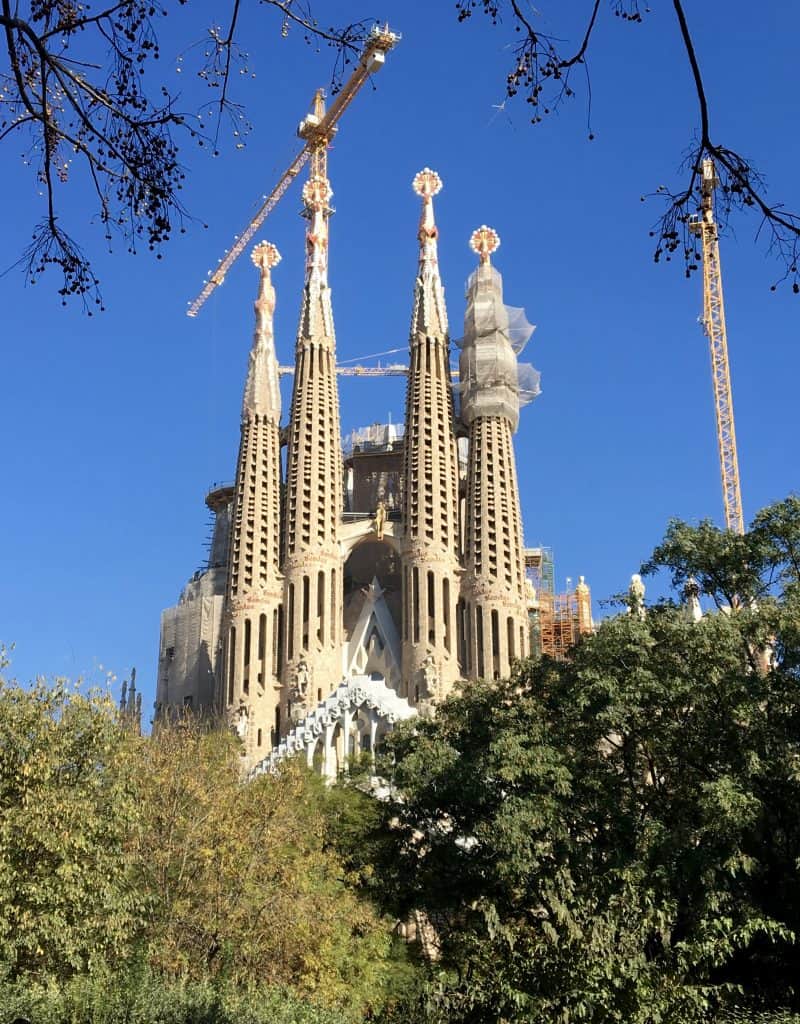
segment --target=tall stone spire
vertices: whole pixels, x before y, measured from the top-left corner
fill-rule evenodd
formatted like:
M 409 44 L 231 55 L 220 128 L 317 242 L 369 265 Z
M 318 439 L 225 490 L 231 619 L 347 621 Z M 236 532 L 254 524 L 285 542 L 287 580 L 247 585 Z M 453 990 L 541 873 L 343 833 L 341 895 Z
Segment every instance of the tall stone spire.
M 458 467 L 450 376 L 448 326 L 443 287 L 439 276 L 436 227 L 432 201 L 443 185 L 437 173 L 426 168 L 414 177 L 413 188 L 423 201 L 419 230 L 419 265 L 411 324 L 404 457 L 405 490 L 403 500 L 403 672 L 407 698 L 412 702 L 440 698 L 448 693 L 459 675 L 457 658 L 456 613 L 459 583 Z
M 306 237 L 306 272 L 296 346 L 294 384 L 288 440 L 283 546 L 285 586 L 284 709 L 284 730 L 288 713 L 295 719 L 315 705 L 319 691 L 326 697 L 340 680 L 342 669 L 342 580 L 340 574 L 339 521 L 343 506 L 343 470 L 338 393 L 335 366 L 335 337 L 328 279 L 328 223 L 332 193 L 327 179 L 313 174 L 303 188 L 304 214 L 309 222 Z
M 273 329 L 275 294 L 271 281 L 271 270 L 281 259 L 276 247 L 263 241 L 253 249 L 252 258 L 260 273 L 260 289 L 254 306 L 256 324 L 242 403 L 241 436 L 233 504 L 226 598 L 225 655 L 220 679 L 221 703 L 227 719 L 244 741 L 248 762 L 265 755 L 278 739 L 275 723 L 280 694 L 278 646 L 280 637 L 283 582 L 279 562 L 280 524 L 280 397 Z
M 461 417 L 469 432 L 464 561 L 465 570 L 461 590 L 464 623 L 462 659 L 468 678 L 508 678 L 512 660 L 528 655 L 529 645 L 525 594 L 524 555 L 516 469 L 512 438 L 519 416 L 519 392 L 517 358 L 510 342 L 508 313 L 503 303 L 502 277 L 491 265 L 490 256 L 501 244 L 495 231 L 484 226 L 472 233 L 471 246 L 481 259 L 468 284 L 464 337 L 460 359 Z

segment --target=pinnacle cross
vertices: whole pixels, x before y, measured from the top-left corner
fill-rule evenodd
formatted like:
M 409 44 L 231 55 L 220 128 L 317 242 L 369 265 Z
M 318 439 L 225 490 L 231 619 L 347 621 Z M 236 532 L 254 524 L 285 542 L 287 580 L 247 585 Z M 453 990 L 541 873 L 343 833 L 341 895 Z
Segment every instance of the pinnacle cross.
M 433 208 L 433 196 L 437 195 L 442 189 L 442 181 L 439 175 L 429 168 L 425 168 L 413 178 L 412 186 L 414 190 L 423 200 L 423 206 L 419 225 L 420 256 L 422 260 L 436 260 L 436 240 L 438 233 L 435 223 Z
M 442 181 L 439 175 L 429 168 L 425 168 L 413 178 L 412 189 L 423 199 L 418 235 L 420 246 L 419 263 L 414 312 L 412 319 L 412 334 L 421 327 L 435 335 L 447 335 L 447 319 L 443 289 L 439 276 L 437 250 L 438 230 L 435 223 L 432 197 L 441 191 Z
M 333 194 L 327 177 L 313 176 L 308 179 L 303 188 L 302 195 L 304 211 L 310 222 L 307 232 L 307 257 L 306 268 L 307 272 L 317 271 L 323 279 L 327 268 L 327 249 L 328 245 L 327 226 L 327 218 L 331 211 L 330 202 Z
M 280 262 L 281 256 L 275 245 L 266 241 L 262 241 L 253 248 L 251 255 L 252 262 L 261 272 L 261 295 L 265 295 L 267 286 L 271 283 L 270 271 Z
M 481 264 L 489 264 L 491 254 L 495 252 L 500 246 L 500 238 L 495 230 L 483 224 L 471 234 L 469 245 L 474 252 L 479 255 Z
M 256 301 L 257 323 L 257 329 L 263 332 L 263 328 L 267 326 L 265 317 L 270 317 L 274 313 L 275 303 L 275 293 L 271 283 L 271 270 L 281 261 L 281 256 L 275 245 L 266 241 L 262 241 L 253 248 L 251 255 L 252 262 L 260 272 L 260 290 Z
M 262 241 L 252 249 L 251 260 L 260 273 L 259 291 L 254 306 L 256 323 L 244 393 L 242 414 L 245 419 L 249 414 L 260 414 L 268 411 L 280 415 L 280 400 L 277 363 L 274 346 L 273 319 L 277 297 L 271 281 L 271 270 L 282 260 L 279 251 L 272 243 Z

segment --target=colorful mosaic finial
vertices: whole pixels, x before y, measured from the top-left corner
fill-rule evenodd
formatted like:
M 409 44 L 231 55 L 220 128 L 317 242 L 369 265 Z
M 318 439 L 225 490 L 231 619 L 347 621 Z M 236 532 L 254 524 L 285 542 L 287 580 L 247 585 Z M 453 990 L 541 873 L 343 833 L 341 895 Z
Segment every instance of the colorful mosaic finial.
M 275 267 L 281 260 L 281 256 L 277 248 L 274 244 L 264 241 L 262 241 L 255 246 L 252 251 L 251 256 L 252 261 L 255 266 L 263 271 L 268 271 Z
M 426 167 L 415 176 L 412 183 L 412 186 L 416 194 L 427 200 L 441 191 L 442 187 L 442 180 L 438 173 Z
M 495 230 L 483 224 L 471 234 L 469 245 L 474 252 L 479 255 L 481 264 L 489 263 L 491 254 L 495 252 L 500 246 L 500 238 Z

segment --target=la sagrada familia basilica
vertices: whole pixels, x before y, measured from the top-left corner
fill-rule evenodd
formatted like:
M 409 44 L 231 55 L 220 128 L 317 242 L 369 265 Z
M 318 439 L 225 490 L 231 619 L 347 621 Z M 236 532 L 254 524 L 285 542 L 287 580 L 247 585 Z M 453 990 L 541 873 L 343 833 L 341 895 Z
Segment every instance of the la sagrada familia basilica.
M 259 278 L 254 335 L 244 387 L 240 444 L 234 484 L 214 487 L 205 499 L 215 518 L 208 567 L 191 577 L 176 606 L 162 613 L 156 716 L 175 716 L 185 710 L 223 717 L 242 739 L 246 767 L 259 771 L 298 751 L 330 778 L 357 752 L 372 750 L 395 721 L 431 712 L 463 680 L 508 677 L 514 661 L 530 654 L 532 590 L 527 582 L 513 438 L 521 406 L 538 392 L 538 374 L 517 359 L 532 330 L 521 311 L 504 305 L 501 275 L 491 262 L 500 240 L 491 228 L 480 226 L 469 239 L 478 263 L 469 280 L 457 375 L 452 372 L 448 319 L 438 261 L 434 200 L 443 183 L 433 170 L 418 172 L 412 184 L 421 202 L 418 264 L 411 315 L 404 425 L 376 425 L 354 433 L 342 444 L 333 311 L 328 280 L 328 231 L 331 191 L 327 178 L 312 175 L 302 191 L 307 225 L 305 276 L 295 350 L 293 395 L 287 421 L 282 410 L 273 322 L 276 297 L 272 277 L 281 257 L 274 245 L 262 241 L 251 252 Z

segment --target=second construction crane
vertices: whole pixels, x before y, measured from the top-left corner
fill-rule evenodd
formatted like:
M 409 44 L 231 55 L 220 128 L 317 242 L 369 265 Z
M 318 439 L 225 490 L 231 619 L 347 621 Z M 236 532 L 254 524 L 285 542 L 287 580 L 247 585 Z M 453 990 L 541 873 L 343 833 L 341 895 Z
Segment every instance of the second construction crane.
M 370 33 L 357 65 L 348 80 L 337 94 L 329 109 L 325 109 L 323 90 L 318 90 L 315 96 L 313 111 L 299 124 L 298 135 L 305 141 L 303 146 L 265 199 L 244 231 L 236 237 L 232 247 L 219 262 L 216 270 L 210 272 L 199 295 L 188 304 L 187 315 L 194 318 L 206 300 L 217 286 L 223 283 L 227 272 L 242 253 L 266 217 L 277 204 L 306 162 L 311 161 L 311 178 L 326 178 L 327 149 L 336 130 L 338 121 L 360 89 L 370 76 L 382 67 L 386 55 L 401 38 L 386 27 L 375 26 Z
M 693 220 L 690 226 L 693 233 L 701 239 L 704 295 L 703 327 L 709 339 L 713 388 L 726 528 L 738 534 L 744 534 L 744 527 L 730 374 L 717 227 L 714 217 L 713 194 L 718 182 L 712 159 L 704 159 L 702 165 L 702 195 L 700 216 Z

